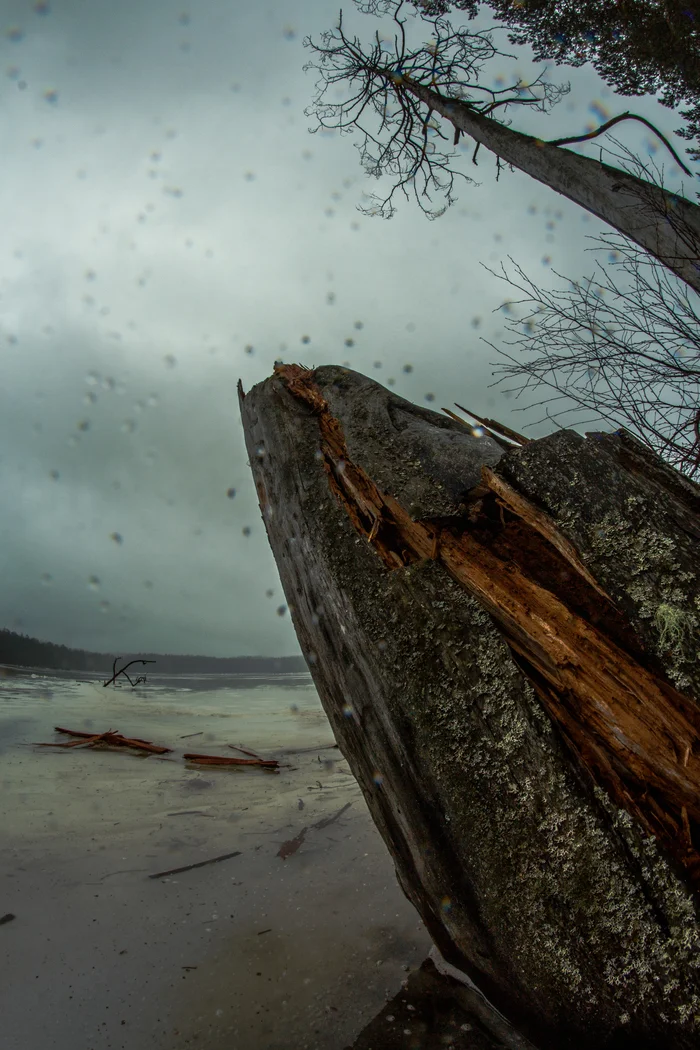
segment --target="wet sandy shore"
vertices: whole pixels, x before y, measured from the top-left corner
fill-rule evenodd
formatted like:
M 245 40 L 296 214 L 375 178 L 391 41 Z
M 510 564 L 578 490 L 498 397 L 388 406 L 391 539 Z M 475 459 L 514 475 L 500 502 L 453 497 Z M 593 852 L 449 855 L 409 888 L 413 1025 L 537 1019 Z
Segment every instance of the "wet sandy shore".
M 312 686 L 184 693 L 163 688 L 105 694 L 94 683 L 0 677 L 0 913 L 16 916 L 0 927 L 0 1010 L 3 1050 L 156 1050 L 204 1047 L 210 1050 L 340 1050 L 350 1044 L 424 960 L 432 944 L 422 923 L 398 887 L 391 859 L 370 818 L 362 794 L 338 751 L 327 747 L 334 737 Z M 174 754 L 144 757 L 115 751 L 34 747 L 31 742 L 66 739 L 53 732 L 54 725 L 100 732 L 109 728 L 174 748 Z M 278 775 L 264 770 L 197 767 L 181 758 L 184 752 L 237 755 L 225 745 L 235 744 L 287 763 Z M 154 880 L 149 875 L 237 851 L 237 857 Z M 300 845 L 283 860 L 279 849 L 307 828 Z

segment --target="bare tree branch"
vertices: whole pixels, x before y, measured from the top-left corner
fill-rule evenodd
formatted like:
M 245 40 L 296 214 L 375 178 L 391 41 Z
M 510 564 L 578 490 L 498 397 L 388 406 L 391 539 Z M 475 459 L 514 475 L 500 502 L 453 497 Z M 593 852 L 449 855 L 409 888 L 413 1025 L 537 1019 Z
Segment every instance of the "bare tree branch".
M 396 27 L 392 53 L 387 52 L 377 31 L 372 48 L 365 52 L 357 36 L 350 39 L 345 32 L 341 10 L 337 29 L 322 33 L 320 46 L 305 38 L 304 45 L 320 55 L 318 63 L 308 63 L 303 69 L 320 71 L 313 103 L 305 115 L 317 117 L 317 125 L 309 130 L 334 129 L 344 134 L 357 129 L 363 137 L 356 143 L 365 172 L 377 178 L 387 175 L 396 179 L 388 196 L 369 195 L 372 204 L 358 209 L 363 213 L 389 218 L 395 213 L 394 196 L 399 189 L 409 201 L 412 195 L 429 219 L 439 218 L 456 199 L 453 193 L 455 178 L 474 181 L 449 163 L 459 152 L 441 147 L 450 140 L 442 131 L 429 105 L 425 114 L 421 113 L 422 102 L 404 89 L 407 82 L 438 86 L 456 100 L 470 100 L 474 91 L 483 92 L 488 98 L 469 103 L 487 116 L 498 106 L 533 105 L 543 112 L 569 91 L 569 86 L 558 87 L 542 81 L 544 71 L 530 86 L 518 81 L 498 91 L 477 84 L 483 62 L 495 56 L 515 58 L 496 49 L 488 31 L 473 33 L 463 28 L 455 29 L 443 18 L 419 18 L 431 27 L 432 39 L 416 49 L 408 50 L 405 18 L 400 15 L 405 0 L 355 0 L 362 14 L 391 15 Z M 328 94 L 341 85 L 349 89 L 349 97 L 341 102 L 328 102 Z M 432 193 L 444 194 L 445 206 L 433 207 Z M 533 89 L 542 87 L 541 98 Z M 458 145 L 458 129 L 452 145 Z
M 409 200 L 409 189 L 429 218 L 439 217 L 454 200 L 454 177 L 473 181 L 450 164 L 461 133 L 475 139 L 474 164 L 480 144 L 496 155 L 498 180 L 502 161 L 517 168 L 581 206 L 645 249 L 700 293 L 700 207 L 637 176 L 561 147 L 565 143 L 595 137 L 624 119 L 639 120 L 652 128 L 681 164 L 665 137 L 643 118 L 625 112 L 590 134 L 548 142 L 512 129 L 492 115 L 497 108 L 512 105 L 533 105 L 543 112 L 571 88 L 542 82 L 542 73 L 531 86 L 519 82 L 499 92 L 478 86 L 478 62 L 502 53 L 495 48 L 489 30 L 476 33 L 454 28 L 443 18 L 417 14 L 412 17 L 431 26 L 434 38 L 427 44 L 409 50 L 405 19 L 400 16 L 405 0 L 368 0 L 357 5 L 363 13 L 390 15 L 396 27 L 393 44 L 375 33 L 375 45 L 366 53 L 357 37 L 349 39 L 343 28 L 342 11 L 337 30 L 325 32 L 320 47 L 308 38 L 303 42 L 320 56 L 320 63 L 304 66 L 321 71 L 313 106 L 305 112 L 316 115 L 319 127 L 361 131 L 363 138 L 357 143 L 366 172 L 375 176 L 392 175 L 396 180 L 387 197 L 371 196 L 373 203 L 365 212 L 389 217 L 394 213 L 393 197 L 399 188 Z M 348 101 L 328 103 L 327 91 L 340 85 L 356 91 Z M 455 130 L 452 152 L 435 116 L 448 120 Z M 442 192 L 445 206 L 434 208 L 431 193 Z M 472 99 L 473 91 L 486 91 L 489 101 Z M 378 128 L 366 125 L 366 117 L 380 118 Z M 542 96 L 532 91 L 541 86 Z
M 511 305 L 536 304 L 527 316 L 505 320 L 512 332 L 525 328 L 526 335 L 507 344 L 518 346 L 519 352 L 542 352 L 538 358 L 524 362 L 488 343 L 513 364 L 500 366 L 493 374 L 503 376 L 492 385 L 517 376 L 524 382 L 507 390 L 507 394 L 545 386 L 557 393 L 528 407 L 573 400 L 575 407 L 564 409 L 552 416 L 547 408 L 544 418 L 560 426 L 559 418 L 583 408 L 617 427 L 624 425 L 651 449 L 687 476 L 700 481 L 700 298 L 627 237 L 592 237 L 610 251 L 609 259 L 633 278 L 634 288 L 622 289 L 605 273 L 606 285 L 589 277 L 582 282 L 568 280 L 573 291 L 548 293 L 535 285 L 514 262 L 519 275 L 527 283 L 526 287 L 509 279 L 502 264 L 503 275 L 488 270 L 526 294 L 526 299 L 510 301 Z M 638 167 L 648 168 L 621 146 Z M 610 292 L 615 301 L 605 300 Z

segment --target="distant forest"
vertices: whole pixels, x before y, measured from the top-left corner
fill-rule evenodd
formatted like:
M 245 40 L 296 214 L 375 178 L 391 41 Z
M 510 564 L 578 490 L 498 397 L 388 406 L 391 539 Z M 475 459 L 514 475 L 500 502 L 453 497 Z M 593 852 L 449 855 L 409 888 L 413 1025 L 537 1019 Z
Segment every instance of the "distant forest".
M 152 660 L 156 662 L 141 669 L 138 665 L 131 669 L 137 674 L 145 672 L 154 674 L 201 673 L 288 673 L 303 672 L 309 670 L 302 656 L 290 657 L 266 657 L 260 656 L 219 658 L 197 655 L 177 655 L 146 652 L 134 653 L 99 653 L 69 648 L 65 646 L 43 641 L 5 629 L 0 629 L 0 664 L 9 664 L 23 667 L 95 672 L 111 676 L 114 659 L 119 656 L 119 666 L 133 659 Z

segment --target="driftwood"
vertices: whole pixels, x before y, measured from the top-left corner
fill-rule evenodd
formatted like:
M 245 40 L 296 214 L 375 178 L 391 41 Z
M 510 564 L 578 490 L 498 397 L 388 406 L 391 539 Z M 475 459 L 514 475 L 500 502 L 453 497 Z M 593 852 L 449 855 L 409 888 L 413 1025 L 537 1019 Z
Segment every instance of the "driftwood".
M 177 874 L 219 862 L 241 855 L 241 851 L 235 851 L 221 855 L 202 861 L 156 873 L 146 876 L 150 879 L 155 879 Z
M 295 629 L 325 712 L 392 858 L 400 885 L 419 913 L 443 959 L 468 976 L 520 1034 L 541 1049 L 700 1047 L 700 664 L 698 660 L 700 491 L 625 431 L 582 436 L 566 429 L 513 447 L 458 420 L 415 405 L 356 372 L 335 366 L 279 365 L 274 375 L 239 397 L 246 442 L 263 518 Z
M 125 737 L 114 730 L 109 730 L 103 733 L 95 734 L 55 727 L 55 731 L 79 738 L 69 742 L 37 743 L 36 746 L 70 748 L 86 746 L 92 748 L 101 745 L 107 745 L 115 747 L 129 748 L 156 754 L 163 754 L 172 752 L 171 748 L 155 745 L 151 742 L 135 738 L 129 738 Z
M 183 755 L 184 759 L 202 764 L 225 766 L 258 766 L 268 768 L 279 772 L 279 764 L 278 760 L 248 759 L 242 759 L 234 757 L 222 756 L 212 756 L 203 754 L 189 753 Z
M 304 842 L 306 833 L 310 829 L 306 825 L 294 838 L 283 842 L 277 854 L 280 857 L 284 860 L 289 856 L 295 853 Z M 346 810 L 349 809 L 352 803 L 348 803 L 331 816 L 323 819 L 311 825 L 311 829 L 321 830 L 338 820 Z

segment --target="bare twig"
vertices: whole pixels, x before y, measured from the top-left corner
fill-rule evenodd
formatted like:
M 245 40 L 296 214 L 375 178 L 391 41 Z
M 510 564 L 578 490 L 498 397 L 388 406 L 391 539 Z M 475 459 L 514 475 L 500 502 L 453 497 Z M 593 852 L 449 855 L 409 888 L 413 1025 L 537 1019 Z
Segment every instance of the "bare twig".
M 414 49 L 407 47 L 406 18 L 401 16 L 404 0 L 367 0 L 357 6 L 364 14 L 391 15 L 396 28 L 393 50 L 375 34 L 375 44 L 364 51 L 359 38 L 346 36 L 341 10 L 337 28 L 323 33 L 319 44 L 306 37 L 303 45 L 313 50 L 319 59 L 303 67 L 320 72 L 313 104 L 305 113 L 318 121 L 312 132 L 323 128 L 339 130 L 341 134 L 359 130 L 363 136 L 357 144 L 365 171 L 376 178 L 387 175 L 396 180 L 388 196 L 366 195 L 372 203 L 358 208 L 362 213 L 390 218 L 394 211 L 393 197 L 399 189 L 409 201 L 411 193 L 428 218 L 438 218 L 455 199 L 453 192 L 456 177 L 472 184 L 473 180 L 450 164 L 461 135 L 456 130 L 450 151 L 449 141 L 432 112 L 405 87 L 410 83 L 438 89 L 445 96 L 488 116 L 498 107 L 533 106 L 544 113 L 569 90 L 568 85 L 559 87 L 543 81 L 544 72 L 528 86 L 519 79 L 507 88 L 496 90 L 477 84 L 482 63 L 495 56 L 516 58 L 495 48 L 490 32 L 454 28 L 443 18 L 420 15 L 432 32 L 432 41 Z M 328 101 L 332 91 L 336 97 L 340 85 L 350 97 L 340 102 Z M 433 207 L 432 194 L 444 195 L 445 206 Z M 482 92 L 488 98 L 472 100 L 472 92 Z
M 562 417 L 583 409 L 588 414 L 578 425 L 605 420 L 614 429 L 623 425 L 650 449 L 688 477 L 700 481 L 700 307 L 696 293 L 623 234 L 592 238 L 609 251 L 609 258 L 633 279 L 631 288 L 620 288 L 601 264 L 606 280 L 587 277 L 580 281 L 569 280 L 570 290 L 549 292 L 539 287 L 514 263 L 524 285 L 510 279 L 501 263 L 502 276 L 481 263 L 488 271 L 526 294 L 524 298 L 510 302 L 512 306 L 527 304 L 529 313 L 505 320 L 511 331 L 520 333 L 519 339 L 505 341 L 523 351 L 540 351 L 540 357 L 519 360 L 484 340 L 512 364 L 500 365 L 493 374 L 501 376 L 492 386 L 516 376 L 522 382 L 503 391 L 507 395 L 545 386 L 556 394 L 515 411 L 559 401 L 570 404 L 551 416 L 548 407 L 543 418 L 525 426 L 535 426 L 547 419 L 560 427 Z M 650 183 L 663 184 L 663 172 L 644 164 L 622 145 L 616 142 L 637 170 L 642 168 Z M 693 231 L 685 231 L 682 219 L 670 209 L 666 219 L 690 245 Z
M 234 851 L 229 853 L 188 865 L 149 875 L 148 878 L 153 879 L 160 878 L 180 873 L 204 866 L 220 862 L 231 858 L 241 854 L 241 851 Z
M 146 664 L 157 662 L 153 660 L 133 659 L 117 672 L 116 668 L 117 660 L 122 659 L 118 656 L 113 663 L 113 677 L 103 683 L 104 688 L 110 684 L 118 685 L 116 680 L 118 676 L 123 674 L 133 687 L 141 683 L 146 681 L 145 675 L 139 677 L 133 682 L 126 672 L 126 669 L 136 663 Z

